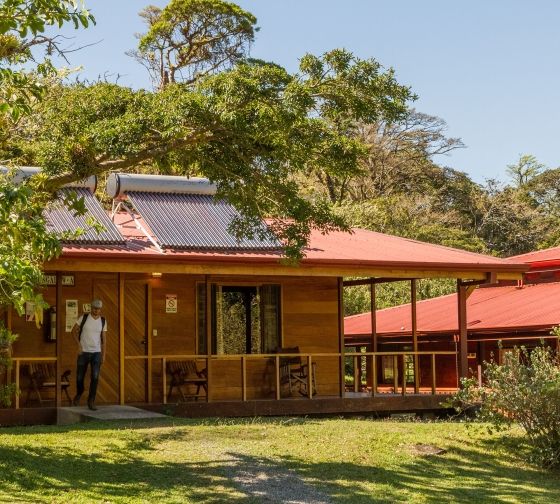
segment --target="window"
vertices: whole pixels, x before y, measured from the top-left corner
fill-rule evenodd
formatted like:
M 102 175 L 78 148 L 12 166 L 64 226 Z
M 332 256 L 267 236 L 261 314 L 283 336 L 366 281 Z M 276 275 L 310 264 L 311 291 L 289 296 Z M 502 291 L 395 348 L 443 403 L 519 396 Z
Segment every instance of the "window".
M 212 354 L 244 354 L 271 353 L 281 345 L 280 314 L 280 285 L 244 286 L 217 285 L 213 284 L 211 292 L 212 328 Z M 206 289 L 204 284 L 197 284 L 198 353 L 207 353 L 206 328 Z
M 394 361 L 393 356 L 384 355 L 381 359 L 382 359 L 382 378 L 384 383 L 392 383 L 394 378 Z

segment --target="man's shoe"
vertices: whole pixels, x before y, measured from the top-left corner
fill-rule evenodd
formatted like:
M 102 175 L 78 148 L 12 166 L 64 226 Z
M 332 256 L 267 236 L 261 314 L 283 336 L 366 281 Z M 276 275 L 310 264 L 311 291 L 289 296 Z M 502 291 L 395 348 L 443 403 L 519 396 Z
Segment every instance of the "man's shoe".
M 88 401 L 88 408 L 93 411 L 96 411 L 98 408 L 95 406 L 93 401 Z
M 81 397 L 77 395 L 73 398 L 72 402 L 72 406 L 79 406 L 80 398 Z

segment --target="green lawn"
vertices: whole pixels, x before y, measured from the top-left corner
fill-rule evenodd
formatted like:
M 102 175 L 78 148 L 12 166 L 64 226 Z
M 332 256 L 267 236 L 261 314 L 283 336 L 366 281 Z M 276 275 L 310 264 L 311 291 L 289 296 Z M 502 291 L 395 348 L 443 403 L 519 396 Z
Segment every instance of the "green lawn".
M 0 428 L 0 502 L 242 502 L 332 502 L 336 503 L 383 502 L 429 503 L 452 502 L 485 503 L 489 502 L 560 503 L 560 472 L 544 472 L 524 462 L 520 457 L 524 449 L 518 437 L 505 446 L 497 437 L 458 423 L 444 422 L 429 423 L 374 421 L 367 419 L 314 419 L 186 420 L 172 418 L 153 421 L 82 424 L 70 427 Z M 420 442 L 448 450 L 442 455 L 418 455 L 413 447 Z

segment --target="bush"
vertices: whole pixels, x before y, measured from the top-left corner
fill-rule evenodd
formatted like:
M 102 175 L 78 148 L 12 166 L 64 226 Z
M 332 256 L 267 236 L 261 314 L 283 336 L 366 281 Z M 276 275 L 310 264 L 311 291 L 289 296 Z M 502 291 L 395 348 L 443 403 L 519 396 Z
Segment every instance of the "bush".
M 6 328 L 2 322 L 0 322 L 0 374 L 11 369 L 11 346 L 17 337 Z M 16 391 L 14 383 L 9 385 L 0 383 L 0 405 L 9 406 L 11 403 L 11 398 Z
M 486 383 L 481 388 L 475 379 L 463 379 L 462 388 L 454 397 L 453 404 L 459 411 L 471 410 L 477 419 L 491 424 L 493 430 L 500 431 L 517 424 L 523 428 L 530 442 L 532 452 L 532 460 L 545 467 L 560 466 L 560 365 L 559 358 L 551 348 L 542 345 L 530 351 L 524 347 L 515 348 L 513 352 L 505 355 L 505 361 L 501 366 L 493 362 L 486 364 L 484 374 Z

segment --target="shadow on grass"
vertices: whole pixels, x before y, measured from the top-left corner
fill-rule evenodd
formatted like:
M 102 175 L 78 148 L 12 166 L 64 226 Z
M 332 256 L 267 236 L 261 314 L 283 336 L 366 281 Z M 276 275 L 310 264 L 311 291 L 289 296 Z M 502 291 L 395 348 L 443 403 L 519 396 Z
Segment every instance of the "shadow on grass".
M 519 452 L 496 451 L 496 443 L 504 443 L 514 450 L 521 450 L 519 442 L 488 440 L 473 442 L 463 442 L 464 447 L 450 449 L 445 455 L 417 457 L 408 462 L 401 463 L 392 468 L 351 463 L 319 463 L 309 464 L 292 457 L 283 457 L 282 462 L 308 481 L 323 482 L 323 490 L 339 503 L 370 503 L 417 502 L 440 503 L 444 502 L 461 503 L 519 502 L 527 504 L 536 502 L 549 503 L 560 502 L 560 470 L 546 472 L 535 467 L 520 467 Z
M 157 499 L 163 502 L 286 502 L 275 497 L 274 487 L 289 482 L 286 472 L 297 476 L 334 502 L 351 503 L 430 502 L 523 502 L 557 502 L 560 494 L 560 472 L 546 472 L 519 464 L 517 442 L 496 450 L 497 440 L 462 440 L 460 446 L 454 445 L 445 455 L 409 458 L 390 467 L 342 461 L 312 463 L 292 456 L 258 457 L 224 448 L 224 457 L 218 460 L 170 462 L 150 456 L 159 441 L 172 440 L 188 442 L 188 434 L 175 431 L 152 435 L 150 439 L 121 439 L 121 444 L 108 442 L 104 446 L 102 455 L 79 455 L 69 446 L 18 446 L 5 443 L 0 447 L 0 495 L 9 495 L 12 502 L 92 501 L 152 501 Z M 11 429 L 9 434 L 46 434 L 119 429 L 140 430 L 146 428 L 197 425 L 228 425 L 221 420 L 203 420 L 164 419 L 106 424 L 102 423 L 83 424 L 78 426 Z M 236 474 L 243 473 L 249 476 L 264 467 L 270 484 L 258 486 L 258 494 L 248 485 L 240 484 Z M 355 450 L 359 452 L 359 438 Z

